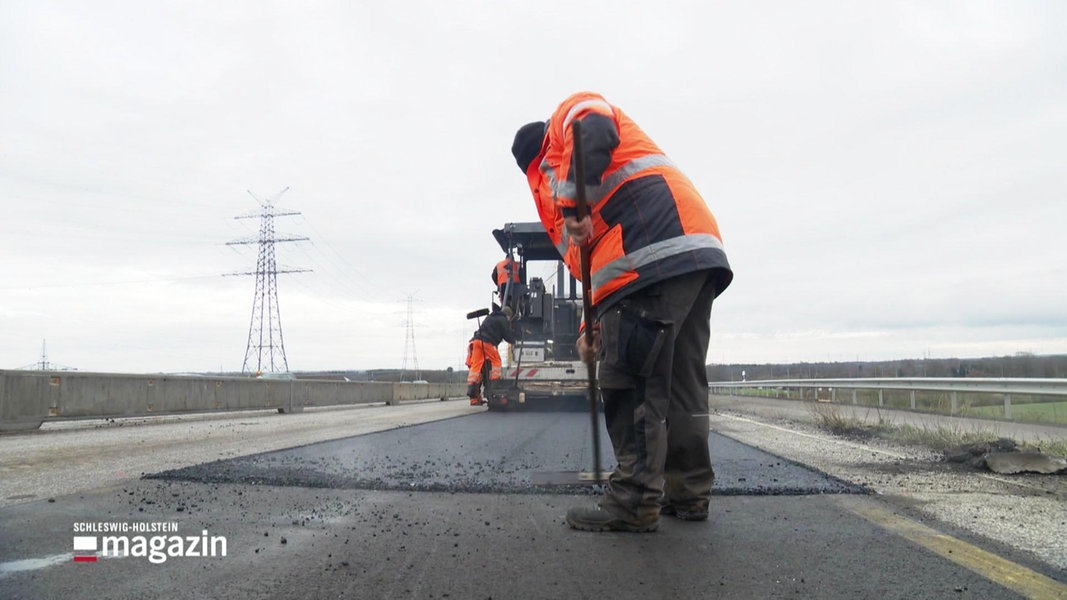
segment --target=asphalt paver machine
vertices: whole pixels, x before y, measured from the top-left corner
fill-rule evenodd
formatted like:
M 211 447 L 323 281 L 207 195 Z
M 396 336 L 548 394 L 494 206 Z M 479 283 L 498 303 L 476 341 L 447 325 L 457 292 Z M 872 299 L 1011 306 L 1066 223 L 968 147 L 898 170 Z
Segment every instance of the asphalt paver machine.
M 501 302 L 511 307 L 515 315 L 516 343 L 508 348 L 501 380 L 493 381 L 485 395 L 490 410 L 525 408 L 542 408 L 566 410 L 586 409 L 588 384 L 586 366 L 579 361 L 575 345 L 582 318 L 582 301 L 577 292 L 577 282 L 567 269 L 540 222 L 509 223 L 491 232 L 501 248 L 519 267 L 519 278 L 506 284 Z M 528 274 L 538 271 L 537 267 L 555 263 L 554 283 Z

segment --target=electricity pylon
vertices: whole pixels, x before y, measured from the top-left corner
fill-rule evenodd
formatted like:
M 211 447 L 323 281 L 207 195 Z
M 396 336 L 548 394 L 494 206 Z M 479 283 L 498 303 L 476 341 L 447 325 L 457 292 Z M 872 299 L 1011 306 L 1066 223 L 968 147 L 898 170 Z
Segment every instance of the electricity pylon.
M 237 219 L 260 218 L 260 229 L 258 237 L 228 242 L 227 245 L 239 245 L 258 244 L 259 249 L 256 270 L 252 272 L 233 273 L 229 275 L 256 275 L 255 293 L 242 373 L 250 373 L 253 366 L 256 374 L 264 372 L 287 372 L 288 368 L 283 339 L 277 285 L 277 274 L 306 272 L 310 269 L 289 269 L 279 270 L 276 263 L 274 247 L 276 243 L 306 241 L 308 237 L 276 234 L 274 228 L 274 217 L 299 215 L 299 212 L 274 208 L 274 202 L 290 188 L 286 187 L 274 196 L 263 201 L 247 191 L 262 206 L 259 212 L 233 217 Z
M 18 368 L 24 370 L 52 371 L 64 371 L 77 370 L 74 368 L 49 362 L 46 349 L 46 340 L 42 340 L 42 346 L 40 360 L 36 363 Z
M 407 300 L 405 348 L 400 378 L 400 382 L 404 381 L 404 376 L 408 367 L 408 357 L 411 356 L 415 373 L 414 380 L 421 380 L 421 375 L 418 363 L 415 344 L 413 310 L 414 295 L 408 295 Z

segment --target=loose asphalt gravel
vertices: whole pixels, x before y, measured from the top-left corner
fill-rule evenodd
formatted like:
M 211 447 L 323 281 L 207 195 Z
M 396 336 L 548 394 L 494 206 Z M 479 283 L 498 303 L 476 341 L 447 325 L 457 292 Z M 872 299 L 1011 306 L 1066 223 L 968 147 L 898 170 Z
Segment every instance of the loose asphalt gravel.
M 897 506 L 908 509 L 921 518 L 933 519 L 1009 547 L 1020 549 L 1063 572 L 1067 572 L 1067 476 L 1030 474 L 999 475 L 943 461 L 941 453 L 917 446 L 903 446 L 878 439 L 852 440 L 832 436 L 817 429 L 811 402 L 712 396 L 712 430 L 734 439 L 864 487 Z M 1020 441 L 1067 438 L 1067 429 L 1044 425 L 975 421 L 935 415 L 837 405 L 845 416 L 874 423 L 909 424 L 931 428 L 946 427 L 956 431 L 988 431 Z

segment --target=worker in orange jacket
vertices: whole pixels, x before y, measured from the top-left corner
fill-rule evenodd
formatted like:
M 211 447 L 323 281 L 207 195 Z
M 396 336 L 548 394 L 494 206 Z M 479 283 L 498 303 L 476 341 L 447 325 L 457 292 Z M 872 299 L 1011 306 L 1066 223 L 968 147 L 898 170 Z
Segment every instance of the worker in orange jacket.
M 469 368 L 467 383 L 468 387 L 467 393 L 472 406 L 486 404 L 482 394 L 483 371 L 486 360 L 490 363 L 490 380 L 499 380 L 502 375 L 502 362 L 497 346 L 504 340 L 514 345 L 515 338 L 511 323 L 513 312 L 511 308 L 506 306 L 490 313 L 481 324 L 469 342 L 466 364 Z
M 695 187 L 628 115 L 595 92 L 579 92 L 562 101 L 547 122 L 531 122 L 517 131 L 511 152 L 526 175 L 543 221 L 563 219 L 563 237 L 571 247 L 589 247 L 592 299 L 596 322 L 594 348 L 586 347 L 584 335 L 578 338 L 578 351 L 586 362 L 596 359 L 606 424 L 617 462 L 603 497 L 596 507 L 573 507 L 565 518 L 572 528 L 590 531 L 654 531 L 662 512 L 686 520 L 706 520 L 714 475 L 708 444 L 709 423 L 706 357 L 710 339 L 710 316 L 713 300 L 733 281 L 717 222 Z M 572 121 L 581 120 L 586 181 L 575 181 Z M 576 186 L 585 186 L 590 215 L 582 220 L 576 219 Z M 541 211 L 539 197 L 547 187 L 553 198 L 556 212 Z M 562 254 L 572 273 L 580 273 L 579 252 Z M 530 177 L 534 161 L 538 161 L 539 177 Z
M 502 306 L 506 306 L 511 305 L 507 296 L 509 287 L 509 278 L 512 288 L 521 281 L 520 276 L 520 265 L 509 255 L 495 265 L 492 274 L 492 278 L 498 289 L 498 296 Z

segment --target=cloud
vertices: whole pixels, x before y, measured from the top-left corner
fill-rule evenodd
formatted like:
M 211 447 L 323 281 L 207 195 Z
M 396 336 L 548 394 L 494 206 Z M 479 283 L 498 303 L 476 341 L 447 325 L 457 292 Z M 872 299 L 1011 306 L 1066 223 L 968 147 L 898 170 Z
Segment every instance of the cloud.
M 417 359 L 425 368 L 461 367 L 470 310 L 489 303 L 488 272 L 502 254 L 489 232 L 509 221 L 535 221 L 536 212 L 508 150 L 516 127 L 547 115 L 564 96 L 579 89 L 597 89 L 635 118 L 697 184 L 719 220 L 737 279 L 715 306 L 712 358 L 762 362 L 843 356 L 896 357 L 932 352 L 1062 352 L 1067 294 L 1057 225 L 1067 221 L 1061 156 L 1067 154 L 1066 44 L 1059 33 L 1067 8 L 1056 2 L 732 4 L 669 0 L 659 3 L 549 1 L 533 6 L 483 1 L 362 4 L 331 2 L 270 5 L 254 2 L 70 3 L 15 1 L 0 7 L 0 117 L 5 143 L 0 159 L 0 249 L 6 268 L 0 291 L 0 367 L 33 363 L 43 338 L 56 361 L 86 369 L 118 371 L 187 371 L 241 368 L 255 279 L 221 274 L 255 270 L 258 248 L 226 246 L 227 241 L 258 236 L 258 221 L 233 218 L 260 209 L 247 191 L 265 199 L 288 187 L 277 204 L 300 214 L 275 220 L 278 231 L 311 239 L 275 246 L 279 266 L 311 271 L 278 276 L 278 291 L 289 363 L 300 369 L 397 367 L 405 360 L 406 299 L 413 296 Z

